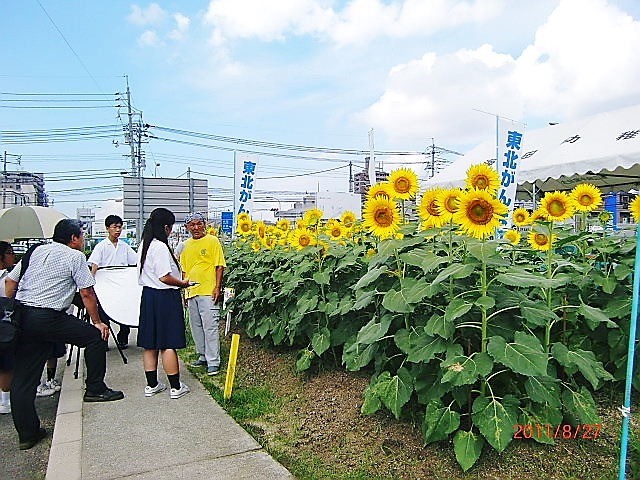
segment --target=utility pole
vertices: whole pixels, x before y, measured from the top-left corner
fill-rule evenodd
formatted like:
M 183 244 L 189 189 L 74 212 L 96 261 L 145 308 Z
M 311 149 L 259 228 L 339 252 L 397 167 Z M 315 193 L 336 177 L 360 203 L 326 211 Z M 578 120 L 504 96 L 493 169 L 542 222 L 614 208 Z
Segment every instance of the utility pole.
M 11 154 L 5 150 L 3 156 L 2 184 L 2 209 L 6 208 L 7 201 L 6 197 L 6 193 L 8 185 L 8 178 L 7 163 L 15 163 L 20 166 L 21 155 Z M 10 156 L 17 158 L 17 162 L 9 162 L 7 158 Z M 14 188 L 14 194 L 18 194 L 16 190 Z M 24 204 L 24 194 L 22 202 Z M 16 203 L 13 201 L 12 205 Z
M 128 76 L 124 76 L 126 77 L 127 88 L 126 92 L 127 98 L 128 120 L 129 132 L 129 140 L 131 159 L 131 171 L 133 176 L 135 176 L 136 172 L 135 143 L 133 137 L 133 114 L 131 105 L 130 90 L 128 80 Z
M 353 193 L 354 187 L 354 181 L 352 171 L 352 161 L 350 161 L 349 164 L 349 192 L 352 193 Z
M 191 169 L 189 165 L 187 172 L 187 174 L 189 193 L 189 212 L 193 212 L 195 210 L 194 201 L 194 187 L 193 180 L 191 177 Z

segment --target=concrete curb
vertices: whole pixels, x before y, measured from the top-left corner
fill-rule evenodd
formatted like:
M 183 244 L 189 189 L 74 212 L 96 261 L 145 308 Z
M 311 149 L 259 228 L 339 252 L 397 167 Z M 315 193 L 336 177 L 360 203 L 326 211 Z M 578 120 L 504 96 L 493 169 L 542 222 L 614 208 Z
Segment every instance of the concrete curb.
M 65 367 L 60 395 L 46 476 L 46 480 L 80 480 L 82 473 L 81 469 L 82 453 L 82 417 L 84 382 L 84 350 L 73 347 L 80 354 L 78 373 L 79 378 L 75 379 L 73 373 L 75 369 L 75 355 L 72 359 L 71 365 Z

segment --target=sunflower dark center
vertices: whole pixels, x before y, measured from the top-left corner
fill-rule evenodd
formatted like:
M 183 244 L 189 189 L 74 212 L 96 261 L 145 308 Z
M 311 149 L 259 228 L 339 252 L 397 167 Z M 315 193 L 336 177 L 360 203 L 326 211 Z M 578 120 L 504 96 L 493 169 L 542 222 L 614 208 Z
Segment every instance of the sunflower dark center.
M 537 245 L 543 246 L 547 244 L 548 242 L 548 238 L 545 234 L 537 233 L 536 233 L 534 237 L 534 240 Z
M 382 207 L 377 209 L 374 213 L 374 219 L 376 224 L 381 227 L 389 227 L 393 222 L 393 213 L 390 209 L 386 207 Z
M 579 203 L 583 206 L 590 206 L 594 201 L 593 197 L 590 195 L 585 193 L 579 197 Z
M 445 207 L 450 213 L 454 213 L 457 211 L 458 207 L 458 201 L 456 197 L 448 197 L 445 202 Z
M 483 199 L 474 199 L 468 204 L 467 211 L 468 217 L 474 224 L 481 225 L 485 225 L 489 223 L 493 217 L 493 207 L 490 202 Z
M 299 244 L 304 247 L 308 246 L 310 244 L 311 240 L 309 236 L 307 235 L 301 235 L 299 238 Z
M 435 216 L 439 216 L 439 212 L 437 208 L 437 204 L 435 200 L 432 200 L 429 204 L 427 208 L 427 212 L 428 211 L 430 215 Z
M 480 175 L 476 176 L 474 181 L 473 183 L 476 188 L 481 189 L 486 189 L 489 185 L 489 179 L 484 175 Z
M 567 211 L 567 207 L 566 203 L 560 200 L 552 200 L 548 206 L 548 210 L 551 215 L 556 217 L 564 215 Z
M 331 231 L 331 236 L 336 238 L 341 236 L 341 229 L 337 227 L 334 227 Z
M 409 193 L 411 187 L 411 183 L 408 179 L 404 177 L 399 177 L 401 178 L 396 179 L 394 183 L 395 190 L 399 193 Z

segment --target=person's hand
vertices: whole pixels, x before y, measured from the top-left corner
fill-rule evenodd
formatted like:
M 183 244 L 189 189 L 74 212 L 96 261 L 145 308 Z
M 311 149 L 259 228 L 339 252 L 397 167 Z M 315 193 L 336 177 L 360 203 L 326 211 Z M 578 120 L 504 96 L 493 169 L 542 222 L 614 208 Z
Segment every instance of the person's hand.
M 221 293 L 219 288 L 217 288 L 212 292 L 212 296 L 213 302 L 214 304 L 218 303 Z
M 109 327 L 105 324 L 101 322 L 97 322 L 92 325 L 99 330 L 101 335 L 101 338 L 105 341 L 107 341 L 109 337 Z

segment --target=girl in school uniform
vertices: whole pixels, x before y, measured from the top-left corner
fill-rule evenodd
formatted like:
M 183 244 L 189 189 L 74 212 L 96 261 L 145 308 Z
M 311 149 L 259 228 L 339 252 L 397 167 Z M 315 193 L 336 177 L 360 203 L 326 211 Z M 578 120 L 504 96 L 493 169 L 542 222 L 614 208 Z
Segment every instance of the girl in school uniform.
M 158 356 L 162 354 L 162 364 L 170 385 L 170 398 L 177 399 L 190 392 L 189 387 L 180 381 L 179 365 L 176 350 L 186 346 L 185 325 L 180 288 L 187 288 L 189 284 L 188 280 L 183 280 L 178 262 L 167 244 L 176 218 L 172 212 L 164 208 L 158 208 L 153 210 L 145 224 L 142 235 L 142 243 L 139 247 L 138 256 L 139 284 L 143 286 L 140 308 L 139 327 L 137 345 L 144 348 L 143 364 L 147 381 L 145 396 L 150 397 L 167 389 L 167 385 L 157 380 Z

